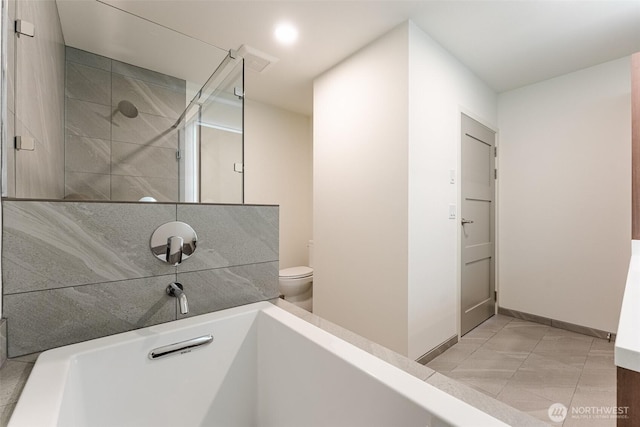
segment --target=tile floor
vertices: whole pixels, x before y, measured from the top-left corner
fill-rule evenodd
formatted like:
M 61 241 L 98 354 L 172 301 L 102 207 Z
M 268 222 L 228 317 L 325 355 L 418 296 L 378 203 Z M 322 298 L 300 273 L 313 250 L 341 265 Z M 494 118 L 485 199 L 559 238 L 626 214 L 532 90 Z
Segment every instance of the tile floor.
M 455 345 L 426 365 L 431 368 L 552 425 L 569 427 L 576 426 L 615 426 L 616 420 L 608 415 L 594 414 L 616 406 L 616 370 L 613 359 L 614 351 L 613 342 L 502 315 L 496 315 L 467 334 Z M 549 406 L 560 402 L 568 408 L 567 416 L 564 422 L 552 422 L 548 414 Z

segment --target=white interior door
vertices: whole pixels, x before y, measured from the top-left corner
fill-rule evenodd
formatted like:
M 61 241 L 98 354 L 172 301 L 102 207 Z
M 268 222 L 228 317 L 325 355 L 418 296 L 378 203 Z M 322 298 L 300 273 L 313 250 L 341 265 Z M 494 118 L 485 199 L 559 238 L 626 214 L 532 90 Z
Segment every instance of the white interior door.
M 460 212 L 462 253 L 461 260 L 461 331 L 463 335 L 490 317 L 495 313 L 495 256 L 494 243 L 495 239 L 494 222 L 495 211 L 494 200 L 495 178 L 495 132 L 462 113 L 461 180 L 462 203 Z

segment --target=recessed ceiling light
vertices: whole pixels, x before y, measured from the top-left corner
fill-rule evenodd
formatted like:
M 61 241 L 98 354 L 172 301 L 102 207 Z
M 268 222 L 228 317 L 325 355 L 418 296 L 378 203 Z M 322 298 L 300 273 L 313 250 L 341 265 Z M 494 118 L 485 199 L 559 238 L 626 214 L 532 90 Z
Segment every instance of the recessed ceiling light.
M 275 33 L 274 33 L 276 38 L 280 43 L 289 45 L 293 43 L 297 40 L 298 36 L 298 31 L 296 27 L 289 23 L 281 23 L 276 26 Z

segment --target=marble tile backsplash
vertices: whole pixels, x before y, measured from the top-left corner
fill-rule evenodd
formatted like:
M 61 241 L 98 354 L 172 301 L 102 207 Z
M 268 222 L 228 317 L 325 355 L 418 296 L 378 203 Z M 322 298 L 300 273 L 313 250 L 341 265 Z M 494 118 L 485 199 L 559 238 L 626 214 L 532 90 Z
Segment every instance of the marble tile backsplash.
M 7 319 L 8 355 L 14 357 L 103 336 L 140 328 L 184 317 L 176 310 L 176 299 L 166 296 L 165 289 L 170 282 L 177 281 L 183 284 L 189 300 L 190 316 L 278 297 L 278 206 L 212 205 L 33 201 L 7 200 L 3 203 L 3 313 Z M 149 238 L 159 225 L 176 220 L 190 224 L 198 235 L 198 248 L 194 255 L 177 267 L 169 266 L 156 259 L 149 250 Z
M 6 337 L 7 333 L 6 319 L 2 318 L 4 319 L 0 319 L 0 367 L 3 366 L 7 358 L 7 341 Z
M 145 196 L 150 196 L 160 201 L 175 202 L 179 200 L 178 160 L 176 156 L 179 145 L 181 127 L 174 129 L 173 125 L 186 107 L 186 81 L 67 46 L 65 91 L 66 107 L 65 127 L 66 143 L 65 176 L 65 195 L 67 199 L 84 200 L 88 199 L 97 200 L 136 201 Z M 137 113 L 131 117 L 125 115 L 118 107 L 122 101 L 135 106 Z

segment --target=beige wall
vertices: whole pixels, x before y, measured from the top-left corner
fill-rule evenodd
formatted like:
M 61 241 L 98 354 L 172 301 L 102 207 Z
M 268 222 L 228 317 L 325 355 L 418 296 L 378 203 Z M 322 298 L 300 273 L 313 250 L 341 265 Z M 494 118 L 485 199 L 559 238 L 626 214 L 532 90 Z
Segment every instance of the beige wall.
M 465 67 L 411 22 L 402 25 L 341 63 L 317 79 L 314 85 L 314 230 L 316 245 L 316 266 L 314 278 L 314 309 L 316 313 L 412 358 L 417 358 L 457 333 L 457 222 L 448 218 L 448 206 L 457 202 L 457 186 L 449 184 L 449 173 L 457 169 L 461 110 L 492 124 L 496 122 L 496 95 Z
M 499 224 L 499 306 L 607 331 L 616 331 L 630 253 L 631 218 L 631 174 L 630 59 L 624 58 L 505 93 L 499 96 L 500 135 Z
M 408 103 L 408 34 L 406 26 L 401 26 L 350 57 L 317 79 L 314 84 L 314 236 L 315 240 L 314 311 L 319 315 L 403 354 L 407 352 L 407 243 L 408 141 L 407 137 Z
M 234 163 L 242 163 L 242 134 L 209 127 L 200 126 L 200 160 L 201 164 L 200 191 L 202 203 L 242 203 L 242 174 L 234 170 Z
M 312 145 L 311 122 L 310 117 L 246 99 L 245 104 L 245 204 L 280 204 L 280 269 L 300 265 L 308 265 L 307 244 L 312 237 Z
M 410 129 L 409 172 L 409 256 L 408 299 L 409 357 L 416 359 L 458 333 L 460 296 L 458 291 L 460 226 L 459 219 L 449 219 L 447 207 L 451 204 L 459 206 L 459 185 L 449 183 L 450 171 L 459 171 L 459 157 L 461 118 L 461 111 L 493 129 L 497 125 L 497 94 L 447 51 L 412 23 L 410 27 L 410 106 L 409 125 Z
M 631 95 L 632 99 L 632 105 L 631 109 L 632 117 L 632 203 L 632 238 L 636 240 L 640 239 L 640 51 L 633 54 L 631 58 L 632 70 L 631 81 L 632 91 Z

